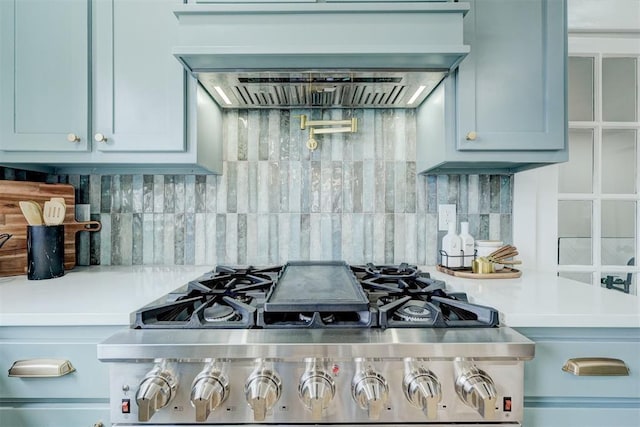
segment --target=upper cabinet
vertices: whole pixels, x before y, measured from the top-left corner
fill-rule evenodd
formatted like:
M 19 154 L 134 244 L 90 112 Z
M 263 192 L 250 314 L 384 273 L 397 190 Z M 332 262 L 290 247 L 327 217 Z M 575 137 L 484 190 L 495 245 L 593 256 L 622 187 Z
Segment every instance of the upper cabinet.
M 170 10 L 179 2 L 175 0 L 155 1 L 151 3 L 147 0 L 107 1 L 102 0 L 94 2 L 93 19 L 93 58 L 94 82 L 93 89 L 94 133 L 95 149 L 102 151 L 185 151 L 185 129 L 184 114 L 185 108 L 184 71 L 171 53 L 178 21 Z
M 509 173 L 568 160 L 566 136 L 566 3 L 562 0 L 477 0 L 471 2 L 471 7 L 464 19 L 465 44 L 471 45 L 470 53 L 461 63 L 457 71 L 442 83 L 442 87 L 435 91 L 420 108 L 418 115 L 418 147 L 420 171 L 431 173 Z M 433 115 L 441 117 L 439 121 L 434 121 Z
M 62 2 L 53 2 L 45 0 L 0 1 L 0 149 L 10 151 L 86 151 L 90 146 L 87 140 L 89 129 L 88 105 L 89 95 L 88 1 L 70 0 Z
M 2 37 L 0 55 L 2 65 L 0 105 L 2 109 L 0 163 L 53 165 L 60 171 L 82 168 L 135 166 L 160 167 L 172 166 L 221 171 L 221 132 L 208 131 L 206 140 L 198 140 L 196 130 L 199 126 L 196 108 L 187 109 L 188 99 L 196 100 L 198 89 L 194 82 L 187 83 L 183 69 L 172 53 L 178 24 L 172 9 L 183 2 L 179 0 L 146 1 L 142 0 L 66 0 L 60 3 L 41 0 L 0 1 L 0 13 Z M 216 114 L 211 117 L 211 125 L 216 126 Z

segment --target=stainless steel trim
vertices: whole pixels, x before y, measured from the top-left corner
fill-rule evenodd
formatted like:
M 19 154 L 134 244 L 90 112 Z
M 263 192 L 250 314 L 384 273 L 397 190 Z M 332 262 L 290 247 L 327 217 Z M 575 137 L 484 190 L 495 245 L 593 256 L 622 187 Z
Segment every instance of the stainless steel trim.
M 69 360 L 61 359 L 52 359 L 45 358 L 41 359 L 35 359 L 19 360 L 14 362 L 8 372 L 8 377 L 33 378 L 50 378 L 63 376 L 75 371 L 75 369 Z
M 443 360 L 461 357 L 472 357 L 476 360 L 529 360 L 534 357 L 535 347 L 533 342 L 512 329 L 503 327 L 497 328 L 423 329 L 391 329 L 383 330 L 361 329 L 316 329 L 312 330 L 278 329 L 225 330 L 223 334 L 215 330 L 124 330 L 115 334 L 98 345 L 98 358 L 102 361 L 148 361 L 160 358 L 175 360 L 242 359 L 270 358 L 284 361 L 311 358 L 329 358 L 336 361 L 358 358 L 375 359 L 383 357 L 387 359 L 422 358 L 430 360 Z

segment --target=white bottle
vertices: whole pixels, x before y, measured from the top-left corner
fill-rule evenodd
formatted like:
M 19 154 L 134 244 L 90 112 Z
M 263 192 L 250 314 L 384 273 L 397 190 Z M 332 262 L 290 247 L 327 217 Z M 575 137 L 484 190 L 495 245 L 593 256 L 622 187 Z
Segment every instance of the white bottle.
M 456 233 L 456 226 L 455 222 L 450 222 L 448 232 L 442 239 L 442 249 L 446 254 L 447 256 L 443 255 L 442 260 L 443 267 L 454 268 L 462 267 L 462 259 L 461 254 L 462 246 L 462 242 L 460 238 Z
M 473 259 L 474 250 L 475 242 L 474 238 L 469 234 L 469 222 L 461 222 L 461 232 L 460 236 L 462 248 L 463 254 L 464 252 L 463 265 L 465 267 L 471 267 Z

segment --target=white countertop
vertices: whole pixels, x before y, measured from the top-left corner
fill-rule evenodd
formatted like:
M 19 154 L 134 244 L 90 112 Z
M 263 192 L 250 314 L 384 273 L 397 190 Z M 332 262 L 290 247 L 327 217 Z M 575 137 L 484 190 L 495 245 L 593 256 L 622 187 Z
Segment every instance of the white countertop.
M 444 280 L 450 290 L 466 292 L 471 302 L 496 308 L 500 311 L 501 322 L 511 327 L 640 327 L 640 297 L 559 277 L 553 273 L 523 270 L 522 277 L 515 279 L 463 279 L 438 272 L 433 266 L 423 269 L 430 272 L 432 277 Z
M 75 267 L 60 278 L 40 281 L 28 281 L 25 276 L 0 278 L 0 326 L 59 325 L 128 325 L 130 313 L 210 270 L 213 266 L 117 266 Z M 449 290 L 466 292 L 471 302 L 494 307 L 500 311 L 501 322 L 512 327 L 640 327 L 640 298 L 558 277 L 554 274 L 524 270 L 522 278 L 492 280 L 462 279 L 437 272 L 434 267 L 422 268 L 446 283 Z
M 204 266 L 92 266 L 90 267 L 78 267 L 68 271 L 61 278 L 35 281 L 27 280 L 26 275 L 0 278 L 0 326 L 61 325 L 129 325 L 130 321 L 129 314 L 213 268 Z

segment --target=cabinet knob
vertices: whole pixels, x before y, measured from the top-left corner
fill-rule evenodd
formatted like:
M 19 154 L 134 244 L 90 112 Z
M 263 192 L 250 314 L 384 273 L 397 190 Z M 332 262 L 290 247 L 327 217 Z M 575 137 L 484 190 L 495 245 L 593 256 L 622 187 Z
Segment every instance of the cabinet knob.
M 105 142 L 107 141 L 107 137 L 104 134 L 100 133 L 96 133 L 94 136 L 95 141 L 98 142 Z
M 477 133 L 474 131 L 472 131 L 467 133 L 465 139 L 468 141 L 475 141 L 477 137 Z
M 70 142 L 78 142 L 82 139 L 79 136 L 73 133 L 69 133 L 67 136 L 67 140 Z

